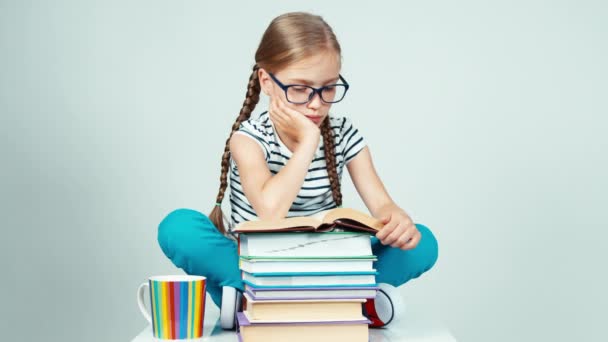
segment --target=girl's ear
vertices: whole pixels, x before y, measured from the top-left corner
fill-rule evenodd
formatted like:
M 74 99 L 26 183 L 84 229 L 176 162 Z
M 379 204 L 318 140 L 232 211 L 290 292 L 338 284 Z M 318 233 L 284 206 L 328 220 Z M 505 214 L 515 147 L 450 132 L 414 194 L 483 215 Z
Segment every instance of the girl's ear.
M 260 83 L 260 87 L 262 91 L 265 95 L 269 96 L 271 90 L 272 82 L 272 81 L 269 76 L 265 69 L 261 68 L 258 71 L 258 79 Z

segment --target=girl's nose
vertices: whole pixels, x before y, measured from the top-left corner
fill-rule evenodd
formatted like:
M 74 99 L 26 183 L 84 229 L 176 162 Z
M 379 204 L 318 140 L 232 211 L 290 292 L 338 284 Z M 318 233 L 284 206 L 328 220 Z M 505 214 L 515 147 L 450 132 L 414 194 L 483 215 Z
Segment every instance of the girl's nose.
M 323 101 L 322 101 L 319 93 L 315 93 L 313 96 L 313 98 L 307 103 L 307 107 L 313 109 L 317 109 L 321 107 L 323 103 Z

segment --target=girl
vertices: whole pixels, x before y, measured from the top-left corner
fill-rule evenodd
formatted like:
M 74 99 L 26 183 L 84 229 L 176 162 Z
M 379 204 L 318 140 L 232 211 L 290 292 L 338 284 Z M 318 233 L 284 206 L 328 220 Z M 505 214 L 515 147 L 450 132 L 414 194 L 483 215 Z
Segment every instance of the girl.
M 331 105 L 344 99 L 349 86 L 341 72 L 341 48 L 330 26 L 319 16 L 299 12 L 284 14 L 274 19 L 264 33 L 255 55 L 255 63 L 249 81 L 245 100 L 226 143 L 221 165 L 220 187 L 215 206 L 208 217 L 194 210 L 184 209 L 173 211 L 159 224 L 158 239 L 162 250 L 175 265 L 189 274 L 204 275 L 208 280 L 207 290 L 215 304 L 220 307 L 223 328 L 232 328 L 235 299 L 243 289 L 238 263 L 237 245 L 230 237 L 233 226 L 248 219 L 272 219 L 313 214 L 342 205 L 341 180 L 345 165 L 359 194 L 372 215 L 382 220 L 384 227 L 372 238 L 373 254 L 379 258 L 374 264 L 379 273 L 376 280 L 385 289 L 399 286 L 429 270 L 437 259 L 437 242 L 428 227 L 414 223 L 407 213 L 392 201 L 375 171 L 369 149 L 361 134 L 348 118 L 328 114 Z M 228 172 L 231 179 L 230 202 L 231 206 L 230 227 L 225 229 L 221 205 L 227 185 Z M 260 91 L 270 98 L 269 110 L 255 118 L 250 116 L 258 102 Z M 385 295 L 386 291 L 378 291 L 379 295 Z

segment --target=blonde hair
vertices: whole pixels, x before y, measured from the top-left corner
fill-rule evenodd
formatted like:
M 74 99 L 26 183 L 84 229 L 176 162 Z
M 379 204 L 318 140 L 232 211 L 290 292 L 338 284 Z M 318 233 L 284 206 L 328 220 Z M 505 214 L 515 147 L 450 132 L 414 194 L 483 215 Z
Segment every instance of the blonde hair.
M 320 16 L 302 12 L 294 12 L 281 15 L 273 19 L 264 33 L 255 55 L 255 63 L 247 87 L 245 101 L 226 141 L 221 163 L 220 187 L 216 199 L 216 204 L 208 216 L 221 233 L 226 233 L 223 220 L 223 214 L 220 206 L 227 186 L 227 174 L 229 170 L 230 151 L 229 146 L 230 139 L 240 126 L 242 122 L 248 120 L 259 100 L 260 88 L 258 77 L 258 70 L 262 68 L 269 72 L 276 72 L 293 63 L 322 52 L 335 52 L 337 57 L 341 57 L 341 49 L 336 37 L 331 28 Z M 328 115 L 320 126 L 325 148 L 325 157 L 333 198 L 338 207 L 342 205 L 342 199 L 339 176 L 336 169 L 335 147 L 333 132 L 330 126 Z

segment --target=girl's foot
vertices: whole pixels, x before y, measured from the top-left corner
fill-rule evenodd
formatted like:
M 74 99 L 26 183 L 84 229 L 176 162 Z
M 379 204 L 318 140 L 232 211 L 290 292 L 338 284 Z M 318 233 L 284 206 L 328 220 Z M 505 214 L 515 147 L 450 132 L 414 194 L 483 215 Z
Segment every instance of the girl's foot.
M 363 305 L 363 313 L 371 322 L 368 326 L 375 328 L 386 326 L 395 319 L 396 314 L 403 314 L 405 307 L 402 296 L 397 288 L 387 283 L 378 283 L 379 288 L 375 298 L 366 300 L 368 301 Z
M 226 330 L 232 330 L 235 328 L 236 318 L 236 313 L 241 310 L 242 302 L 242 293 L 234 287 L 228 286 L 222 286 L 222 298 L 220 312 L 220 323 L 222 328 Z

